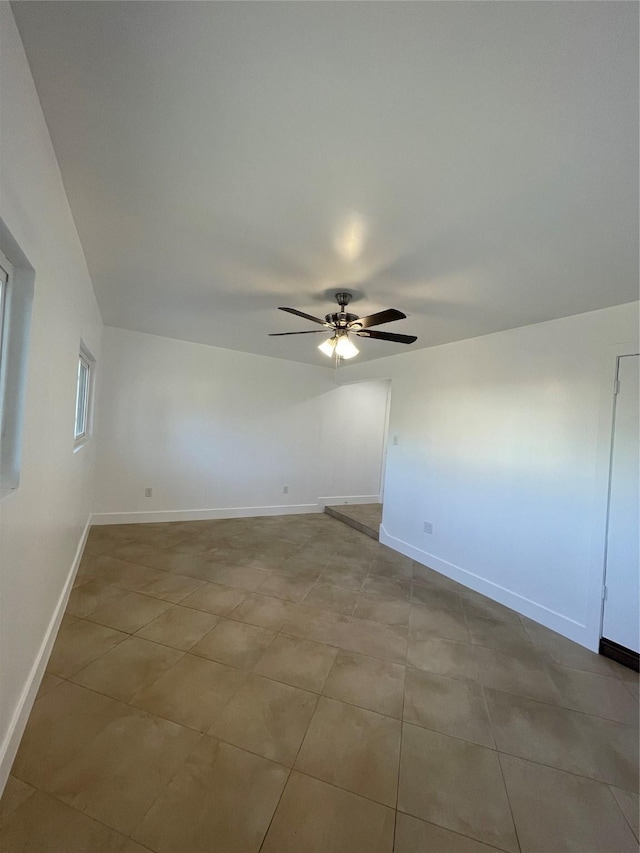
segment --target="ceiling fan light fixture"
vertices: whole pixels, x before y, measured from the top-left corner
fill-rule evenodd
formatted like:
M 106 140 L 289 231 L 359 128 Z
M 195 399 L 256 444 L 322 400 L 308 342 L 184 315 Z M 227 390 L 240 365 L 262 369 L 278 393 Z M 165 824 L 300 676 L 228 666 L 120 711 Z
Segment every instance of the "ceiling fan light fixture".
M 335 335 L 331 338 L 326 340 L 318 346 L 318 349 L 324 354 L 329 357 L 333 357 L 332 356 L 337 343 L 337 338 Z
M 335 351 L 338 356 L 345 359 L 349 359 L 355 356 L 359 353 L 359 350 L 349 338 L 347 334 L 344 334 L 339 337 L 335 346 Z

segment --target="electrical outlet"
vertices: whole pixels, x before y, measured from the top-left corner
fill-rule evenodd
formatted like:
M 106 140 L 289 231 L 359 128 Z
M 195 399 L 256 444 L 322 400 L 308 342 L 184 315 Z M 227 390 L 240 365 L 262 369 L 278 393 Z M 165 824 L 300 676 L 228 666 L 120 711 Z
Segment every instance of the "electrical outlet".
M 394 446 L 398 446 L 399 441 L 398 440 L 398 435 L 394 435 L 392 441 L 392 442 Z
M 288 494 L 289 492 L 289 487 L 288 485 L 284 485 L 283 488 L 283 494 Z
M 428 534 L 433 534 L 433 524 L 429 522 L 425 521 L 423 527 L 424 532 Z
M 145 491 L 145 497 L 149 498 L 152 497 L 152 488 L 146 488 Z

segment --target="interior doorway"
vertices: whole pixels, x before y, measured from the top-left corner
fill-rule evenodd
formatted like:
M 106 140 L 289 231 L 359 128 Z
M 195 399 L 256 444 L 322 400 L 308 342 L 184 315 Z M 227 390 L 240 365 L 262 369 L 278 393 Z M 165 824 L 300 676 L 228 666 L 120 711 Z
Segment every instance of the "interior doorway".
M 636 354 L 618 356 L 616 372 L 608 502 L 602 625 L 600 648 L 601 653 L 637 670 L 640 648 L 640 616 L 639 539 L 638 520 L 640 516 L 639 443 L 640 420 L 639 416 L 640 356 Z

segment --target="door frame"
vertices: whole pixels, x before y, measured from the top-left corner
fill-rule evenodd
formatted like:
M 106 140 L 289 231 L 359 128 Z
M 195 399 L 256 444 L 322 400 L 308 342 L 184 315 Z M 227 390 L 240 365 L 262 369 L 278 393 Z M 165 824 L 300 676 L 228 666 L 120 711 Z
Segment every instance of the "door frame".
M 605 638 L 603 634 L 606 602 L 608 550 L 612 484 L 615 441 L 615 431 L 618 402 L 620 371 L 622 359 L 633 357 L 640 357 L 639 347 L 635 347 L 636 351 L 620 353 L 616 357 L 616 363 L 614 381 L 612 392 L 611 430 L 609 456 L 609 469 L 607 489 L 607 503 L 605 523 L 602 588 L 599 633 L 599 652 L 617 661 L 622 664 L 638 670 L 638 653 L 624 648 L 613 641 Z
M 600 398 L 592 499 L 592 507 L 589 520 L 591 531 L 591 556 L 587 582 L 587 604 L 583 644 L 595 652 L 599 651 L 602 627 L 603 600 L 605 577 L 607 515 L 609 496 L 611 452 L 613 436 L 613 413 L 614 383 L 616 379 L 619 356 L 635 355 L 639 349 L 637 340 L 627 340 L 603 346 L 598 360 L 600 367 Z

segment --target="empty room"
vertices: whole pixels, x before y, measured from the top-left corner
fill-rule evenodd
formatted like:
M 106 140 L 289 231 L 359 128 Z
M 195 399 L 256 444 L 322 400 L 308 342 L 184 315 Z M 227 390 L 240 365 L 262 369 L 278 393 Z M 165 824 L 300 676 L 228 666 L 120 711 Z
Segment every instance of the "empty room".
M 639 4 L 635 2 L 222 0 L 6 1 L 0 3 L 0 851 L 12 853 L 638 853 L 639 463 Z

